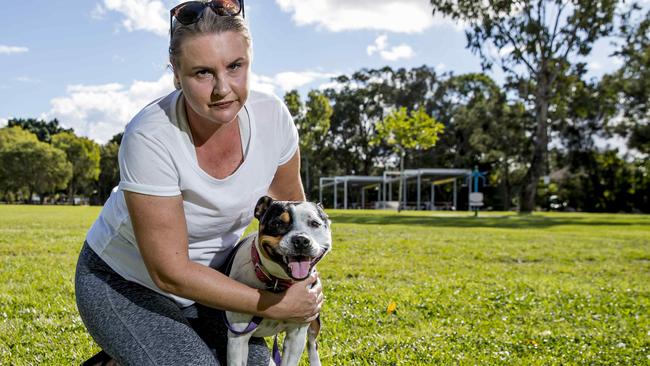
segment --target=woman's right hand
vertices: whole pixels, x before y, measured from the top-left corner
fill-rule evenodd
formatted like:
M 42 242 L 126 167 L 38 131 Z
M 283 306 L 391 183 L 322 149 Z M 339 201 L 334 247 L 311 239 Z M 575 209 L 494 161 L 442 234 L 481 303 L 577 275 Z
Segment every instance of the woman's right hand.
M 276 295 L 280 297 L 278 302 L 274 308 L 270 317 L 279 320 L 285 320 L 304 323 L 313 321 L 317 318 L 320 312 L 324 297 L 320 280 L 318 275 L 315 271 L 306 279 L 295 283 L 285 291 Z

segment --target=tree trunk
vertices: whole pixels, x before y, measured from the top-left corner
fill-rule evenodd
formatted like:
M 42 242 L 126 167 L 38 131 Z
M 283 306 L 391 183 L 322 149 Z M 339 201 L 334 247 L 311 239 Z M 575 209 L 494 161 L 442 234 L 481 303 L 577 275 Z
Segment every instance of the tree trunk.
M 401 208 L 403 198 L 403 194 L 405 187 L 404 180 L 405 182 L 404 175 L 404 167 L 405 151 L 404 149 L 400 147 L 401 150 L 400 155 L 400 179 L 399 183 L 398 200 L 397 210 L 398 214 L 400 212 L 402 207 Z
M 75 190 L 74 183 L 71 182 L 68 188 L 68 201 L 70 204 L 75 205 L 74 198 Z
M 504 199 L 503 203 L 504 211 L 509 211 L 511 206 L 511 186 L 509 172 L 508 163 L 508 159 L 506 158 L 505 157 L 503 166 L 504 170 Z
M 539 180 L 543 173 L 546 160 L 548 145 L 548 116 L 550 88 L 549 77 L 543 69 L 537 82 L 536 99 L 536 129 L 534 141 L 534 148 L 530 166 L 524 178 L 520 198 L 520 205 L 519 209 L 521 213 L 531 213 L 535 208 L 535 200 L 537 187 Z

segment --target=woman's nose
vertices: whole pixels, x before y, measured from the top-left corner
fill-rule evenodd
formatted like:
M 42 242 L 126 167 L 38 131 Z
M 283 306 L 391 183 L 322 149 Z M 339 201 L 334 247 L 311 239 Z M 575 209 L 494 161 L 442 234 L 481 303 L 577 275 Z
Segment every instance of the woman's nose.
M 216 77 L 215 80 L 213 88 L 213 94 L 221 97 L 225 96 L 230 93 L 231 89 L 229 84 L 225 78 L 221 77 Z

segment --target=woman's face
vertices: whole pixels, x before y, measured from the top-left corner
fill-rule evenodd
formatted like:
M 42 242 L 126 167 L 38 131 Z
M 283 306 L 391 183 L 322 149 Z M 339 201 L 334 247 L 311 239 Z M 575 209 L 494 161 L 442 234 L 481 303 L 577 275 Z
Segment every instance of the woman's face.
M 182 46 L 180 59 L 174 72 L 181 85 L 188 110 L 188 117 L 195 122 L 205 122 L 223 125 L 235 120 L 236 116 L 247 100 L 248 94 L 248 79 L 250 63 L 250 52 L 248 43 L 242 35 L 235 32 L 226 32 L 215 34 L 206 34 L 187 39 Z

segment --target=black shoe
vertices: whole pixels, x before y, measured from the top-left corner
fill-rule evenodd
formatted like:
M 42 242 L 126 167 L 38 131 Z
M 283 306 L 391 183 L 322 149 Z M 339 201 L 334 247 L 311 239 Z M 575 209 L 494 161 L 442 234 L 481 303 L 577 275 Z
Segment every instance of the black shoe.
M 112 360 L 112 357 L 102 350 L 81 364 L 81 366 L 95 366 L 97 365 L 104 366 L 108 364 L 108 362 Z

